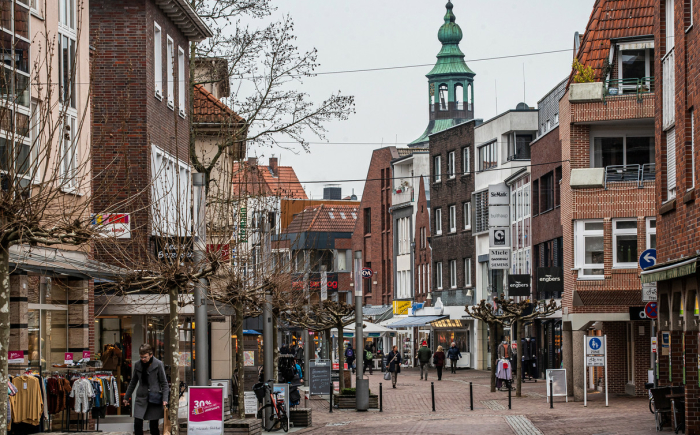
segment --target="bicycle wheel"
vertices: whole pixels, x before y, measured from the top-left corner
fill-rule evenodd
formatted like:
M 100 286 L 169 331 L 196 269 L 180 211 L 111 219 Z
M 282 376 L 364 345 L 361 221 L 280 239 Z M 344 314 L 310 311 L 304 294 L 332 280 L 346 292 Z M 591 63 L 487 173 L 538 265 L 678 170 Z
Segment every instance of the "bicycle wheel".
M 281 428 L 285 431 L 283 432 L 288 432 L 289 428 L 289 422 L 286 414 L 282 414 L 279 419 L 279 421 Z
M 652 414 L 654 414 L 654 400 L 655 399 L 651 398 L 649 400 L 649 409 Z
M 262 426 L 265 431 L 271 432 L 277 421 L 275 417 L 275 410 L 272 404 L 268 403 L 260 408 L 257 413 L 256 417 L 262 420 Z M 270 416 L 267 421 L 264 417 L 266 410 L 270 415 Z

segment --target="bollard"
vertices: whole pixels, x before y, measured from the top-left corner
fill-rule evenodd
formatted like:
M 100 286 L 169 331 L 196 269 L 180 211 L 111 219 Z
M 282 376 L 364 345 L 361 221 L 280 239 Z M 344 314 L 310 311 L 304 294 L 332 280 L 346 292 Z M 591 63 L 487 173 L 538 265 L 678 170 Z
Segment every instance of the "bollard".
M 332 413 L 333 411 L 333 399 L 334 387 L 332 379 L 331 378 L 330 387 L 330 394 L 329 398 L 330 406 L 329 413 Z
M 432 411 L 434 412 L 436 411 L 435 406 L 435 397 L 434 386 L 434 382 L 431 382 L 431 387 L 432 405 Z
M 512 383 L 509 383 L 508 386 L 508 408 L 510 411 L 511 407 L 511 401 L 512 387 Z
M 553 381 L 554 380 L 550 379 L 550 409 L 553 409 Z
M 473 391 L 472 382 L 470 382 L 470 410 L 472 411 L 474 410 L 473 403 Z
M 383 412 L 383 405 L 382 388 L 382 384 L 380 381 L 379 386 L 379 412 Z

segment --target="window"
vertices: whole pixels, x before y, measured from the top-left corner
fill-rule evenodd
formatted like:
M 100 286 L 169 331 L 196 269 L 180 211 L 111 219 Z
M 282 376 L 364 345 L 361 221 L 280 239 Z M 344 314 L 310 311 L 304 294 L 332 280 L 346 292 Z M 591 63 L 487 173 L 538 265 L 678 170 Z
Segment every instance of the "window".
M 436 182 L 440 182 L 441 180 L 441 156 L 435 156 L 434 159 L 434 181 Z
M 450 288 L 456 288 L 457 286 L 457 264 L 456 260 L 450 260 L 449 264 L 450 268 L 449 274 L 450 276 Z
M 555 169 L 554 187 L 555 191 L 555 207 L 561 207 L 561 191 L 562 171 L 562 167 L 560 166 Z
M 76 178 L 77 163 L 78 158 L 77 153 L 77 141 L 75 137 L 76 133 L 76 118 L 72 116 L 66 115 L 65 119 L 62 146 L 61 164 L 63 181 L 61 185 L 65 188 L 75 188 Z
M 690 113 L 691 122 L 690 139 L 690 153 L 691 153 L 689 161 L 690 167 L 690 173 L 691 179 L 689 185 L 689 190 L 695 187 L 696 177 L 696 157 L 695 134 L 694 110 L 691 110 Z
M 555 173 L 551 172 L 541 177 L 540 198 L 540 209 L 542 213 L 546 212 L 554 208 L 554 174 Z
M 495 141 L 491 143 L 478 148 L 478 170 L 481 171 L 487 170 L 493 167 L 497 166 L 497 144 Z
M 180 161 L 175 157 L 166 153 L 153 144 L 152 149 L 152 169 L 153 183 L 152 187 L 153 229 L 153 235 L 173 235 L 182 236 L 186 235 L 191 224 L 191 211 L 190 202 L 191 192 L 190 169 L 186 162 Z
M 666 0 L 665 5 L 665 13 L 666 21 L 665 25 L 666 33 L 666 51 L 669 52 L 674 48 L 675 44 L 675 19 L 674 0 Z
M 540 198 L 539 193 L 539 184 L 540 180 L 534 180 L 532 184 L 532 212 L 533 216 L 537 216 L 539 213 L 539 202 Z
M 448 109 L 448 103 L 449 99 L 448 90 L 448 86 L 445 84 L 441 84 L 439 87 L 439 105 L 441 111 L 447 111 Z
M 60 87 L 59 94 L 60 101 L 72 108 L 76 108 L 76 97 L 73 85 L 75 78 L 73 69 L 75 65 L 75 40 L 67 36 L 61 34 L 58 39 L 59 41 L 59 82 Z
M 441 235 L 442 233 L 441 211 L 441 209 L 437 208 L 439 209 L 435 209 L 435 231 L 436 235 Z
M 348 271 L 347 264 L 346 250 L 338 250 L 336 256 L 337 254 L 337 266 L 336 270 L 340 272 L 343 271 Z
M 620 84 L 623 92 L 638 92 L 638 84 L 643 84 L 633 79 L 641 79 L 646 77 L 650 77 L 654 75 L 654 67 L 653 63 L 654 55 L 654 48 L 641 48 L 643 49 L 621 50 L 619 57 L 619 71 L 620 79 L 625 80 Z M 647 81 L 643 86 L 648 86 L 651 84 Z
M 473 195 L 473 199 L 472 201 L 475 205 L 475 233 L 480 233 L 488 231 L 488 226 L 489 222 L 488 215 L 488 189 L 483 191 L 477 192 Z
M 693 0 L 685 0 L 684 17 L 684 23 L 686 30 L 687 32 L 693 24 Z
M 555 125 L 558 125 L 559 123 L 559 115 L 557 112 L 555 115 L 554 121 Z
M 508 160 L 530 160 L 530 144 L 533 139 L 533 134 L 521 134 L 513 133 L 508 135 Z M 549 123 L 546 128 L 549 129 Z
M 466 230 L 471 230 L 471 204 L 470 202 L 466 202 L 464 203 L 463 204 L 463 229 Z
M 468 105 L 467 109 L 470 111 L 472 110 L 473 106 L 473 96 L 472 83 L 468 84 L 467 91 L 468 92 L 467 97 Z
M 455 91 L 454 100 L 456 104 L 456 109 L 459 110 L 463 110 L 464 106 L 464 89 L 462 84 L 457 84 L 455 87 Z
M 75 30 L 76 28 L 75 17 L 76 13 L 76 9 L 75 0 L 59 0 L 59 24 L 64 27 L 70 29 Z
M 364 211 L 364 228 L 365 234 L 370 234 L 371 232 L 372 222 L 372 217 L 371 208 L 365 208 Z
M 163 70 L 162 65 L 162 35 L 160 26 L 154 22 L 154 73 L 155 94 L 160 100 L 162 97 L 162 85 L 163 81 L 162 74 Z
M 576 267 L 580 270 L 579 279 L 602 279 L 604 276 L 604 225 L 602 220 L 590 221 L 575 221 L 575 239 Z
M 436 285 L 437 289 L 441 290 L 443 288 L 442 277 L 442 262 L 437 262 L 436 265 Z
M 675 127 L 666 132 L 666 161 L 667 191 L 667 200 L 670 200 L 676 197 L 676 148 Z
M 185 75 L 185 54 L 184 50 L 180 47 L 178 47 L 178 92 L 179 112 L 180 116 L 184 117 L 186 112 L 186 83 L 189 83 L 189 79 Z
M 468 259 L 464 259 L 464 271 L 465 283 L 465 287 L 468 288 L 472 287 L 472 277 L 471 266 L 472 262 L 471 258 L 466 258 Z
M 655 163 L 654 137 L 594 137 L 592 159 L 593 167 L 600 168 L 604 168 L 608 166 L 625 165 L 641 165 Z
M 451 205 L 450 207 L 449 205 L 449 228 L 451 233 L 457 232 L 456 231 L 456 207 L 455 205 Z
M 168 35 L 167 40 L 167 49 L 166 53 L 167 71 L 167 103 L 170 108 L 174 108 L 174 44 L 172 39 Z
M 636 220 L 627 220 L 617 219 L 613 221 L 613 267 L 636 268 L 638 259 L 637 248 L 637 224 Z
M 453 152 L 449 152 L 448 155 L 447 164 L 448 174 L 448 178 L 452 179 L 455 178 L 455 153 Z
M 463 174 L 467 174 L 470 173 L 470 158 L 469 147 L 466 147 L 462 149 L 462 156 Z
M 647 249 L 656 249 L 656 218 L 646 218 L 646 245 Z

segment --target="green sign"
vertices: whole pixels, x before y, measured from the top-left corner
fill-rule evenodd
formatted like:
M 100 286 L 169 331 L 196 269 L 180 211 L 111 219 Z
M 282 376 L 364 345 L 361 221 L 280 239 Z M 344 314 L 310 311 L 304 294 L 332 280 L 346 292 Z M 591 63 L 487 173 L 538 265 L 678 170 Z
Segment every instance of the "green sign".
M 247 208 L 245 207 L 241 207 L 239 215 L 239 238 L 242 242 L 243 241 L 247 240 Z

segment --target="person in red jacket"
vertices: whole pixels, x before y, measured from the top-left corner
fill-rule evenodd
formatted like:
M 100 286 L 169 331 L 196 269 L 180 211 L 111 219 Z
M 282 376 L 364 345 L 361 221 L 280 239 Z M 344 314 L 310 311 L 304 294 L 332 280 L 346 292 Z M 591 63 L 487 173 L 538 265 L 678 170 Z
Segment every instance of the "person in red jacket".
M 433 363 L 437 369 L 438 381 L 441 381 L 442 376 L 442 372 L 445 362 L 445 354 L 442 346 L 438 346 L 437 351 L 433 355 Z

